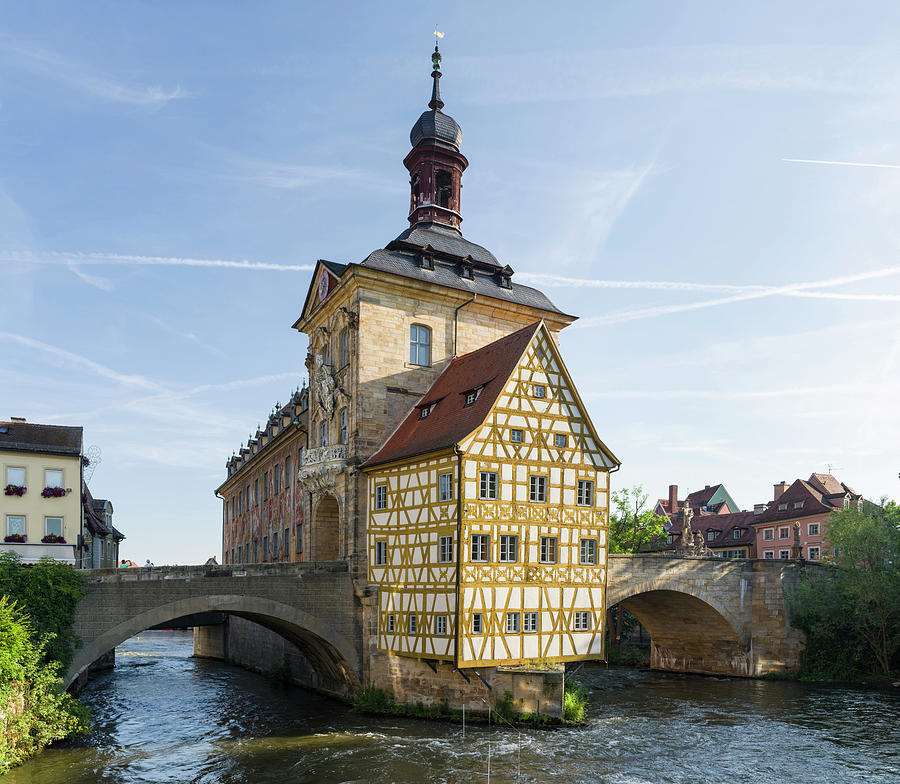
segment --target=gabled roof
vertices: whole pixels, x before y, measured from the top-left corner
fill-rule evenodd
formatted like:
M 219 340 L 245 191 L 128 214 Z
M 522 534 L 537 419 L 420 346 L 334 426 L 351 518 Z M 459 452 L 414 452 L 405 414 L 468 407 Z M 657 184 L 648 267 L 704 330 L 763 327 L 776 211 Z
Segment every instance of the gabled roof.
M 86 484 L 83 485 L 82 500 L 82 504 L 85 522 L 91 534 L 107 535 L 111 533 L 105 522 L 105 516 L 103 512 L 107 501 L 101 499 L 95 500 Z
M 14 421 L 0 421 L 0 449 L 8 450 L 72 456 L 77 456 L 81 454 L 83 439 L 83 427 L 49 425 Z
M 469 354 L 454 358 L 381 448 L 363 464 L 364 468 L 452 447 L 482 424 L 541 323 L 536 322 Z M 478 395 L 473 405 L 466 406 L 466 393 L 478 389 Z M 426 418 L 420 418 L 422 408 L 431 404 L 435 405 Z
M 691 521 L 691 528 L 695 533 L 699 531 L 702 535 L 707 546 L 711 548 L 724 548 L 730 546 L 741 546 L 754 544 L 756 533 L 751 524 L 755 521 L 753 511 L 743 511 L 734 513 L 718 514 L 711 514 L 707 513 L 694 517 Z M 672 545 L 668 545 L 669 549 L 676 547 L 680 542 L 681 535 L 683 531 L 683 519 L 680 518 L 672 524 L 667 533 L 675 537 Z M 706 536 L 710 530 L 717 531 L 716 537 L 711 541 Z M 733 534 L 736 528 L 741 530 L 740 536 L 736 539 Z
M 807 516 L 827 513 L 843 507 L 843 494 L 838 503 L 833 503 L 820 491 L 804 480 L 797 479 L 776 501 L 770 504 L 768 509 L 762 514 L 755 517 L 754 524 L 763 525 Z M 795 509 L 795 503 L 802 503 L 801 507 Z

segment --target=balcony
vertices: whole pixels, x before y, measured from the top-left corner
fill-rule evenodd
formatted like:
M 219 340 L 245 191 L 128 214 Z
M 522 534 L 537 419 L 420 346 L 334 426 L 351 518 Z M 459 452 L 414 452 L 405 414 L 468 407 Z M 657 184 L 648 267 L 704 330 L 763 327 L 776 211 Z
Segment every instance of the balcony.
M 308 466 L 317 466 L 323 464 L 337 462 L 346 463 L 348 456 L 348 449 L 347 445 L 341 444 L 337 444 L 318 448 L 304 450 L 302 464 L 304 468 Z
M 316 496 L 329 495 L 336 495 L 341 475 L 347 467 L 348 453 L 347 445 L 338 444 L 318 448 L 304 450 L 300 468 L 298 473 L 300 481 Z

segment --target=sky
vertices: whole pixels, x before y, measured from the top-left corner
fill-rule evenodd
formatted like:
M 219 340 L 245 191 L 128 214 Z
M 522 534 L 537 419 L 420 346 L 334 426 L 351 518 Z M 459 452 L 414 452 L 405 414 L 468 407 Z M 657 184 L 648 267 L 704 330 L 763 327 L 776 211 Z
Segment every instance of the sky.
M 85 427 L 85 445 L 100 447 L 90 491 L 113 502 L 125 559 L 185 564 L 220 554 L 221 506 L 213 491 L 225 479 L 225 461 L 303 380 L 306 337 L 293 330 L 317 258 L 357 263 L 407 226 L 409 130 L 429 99 L 434 24 L 444 33 L 442 94 L 464 135 L 463 233 L 517 271 L 513 280 L 543 289 L 561 310 L 581 317 L 561 335 L 562 353 L 601 438 L 622 462 L 613 489 L 641 484 L 653 499 L 722 482 L 743 509 L 772 498 L 772 484 L 829 470 L 869 498 L 900 497 L 900 5 L 890 2 L 721 3 L 717 2 L 456 3 L 426 9 L 419 3 L 196 2 L 5 3 L 0 41 L 0 417 Z

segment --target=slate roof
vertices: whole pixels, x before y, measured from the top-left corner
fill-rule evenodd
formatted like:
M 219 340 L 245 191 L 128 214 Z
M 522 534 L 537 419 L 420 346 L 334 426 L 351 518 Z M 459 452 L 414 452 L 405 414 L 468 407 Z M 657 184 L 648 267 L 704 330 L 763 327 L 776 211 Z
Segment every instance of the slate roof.
M 457 122 L 450 116 L 437 109 L 424 111 L 410 130 L 410 143 L 414 148 L 419 142 L 425 139 L 434 139 L 448 144 L 459 151 L 462 141 L 462 131 Z
M 105 515 L 103 511 L 106 501 L 102 499 L 94 499 L 87 486 L 84 484 L 82 494 L 82 504 L 85 521 L 89 530 L 92 534 L 107 535 L 111 533 L 105 522 Z
M 440 253 L 454 256 L 460 259 L 467 256 L 478 262 L 500 268 L 500 263 L 492 253 L 483 247 L 465 239 L 459 231 L 437 224 L 421 225 L 417 224 L 401 233 L 395 240 L 388 244 L 387 249 L 401 246 L 405 243 L 421 248 L 428 246 Z
M 473 352 L 453 359 L 381 448 L 363 464 L 364 468 L 435 451 L 453 446 L 479 427 L 488 415 L 503 387 L 540 325 L 536 322 Z M 480 392 L 474 404 L 465 407 L 465 393 L 480 387 Z M 426 419 L 420 417 L 422 407 L 434 403 L 434 407 Z
M 755 524 L 760 525 L 770 524 L 802 517 L 825 514 L 843 508 L 844 492 L 831 499 L 807 481 L 797 479 L 775 502 L 771 503 L 765 513 L 755 517 Z M 795 508 L 794 504 L 802 502 L 803 506 L 799 508 Z M 781 505 L 787 508 L 781 509 Z
M 83 427 L 77 427 L 37 424 L 12 421 L 0 421 L 0 449 L 49 454 L 77 456 L 81 454 L 83 441 Z

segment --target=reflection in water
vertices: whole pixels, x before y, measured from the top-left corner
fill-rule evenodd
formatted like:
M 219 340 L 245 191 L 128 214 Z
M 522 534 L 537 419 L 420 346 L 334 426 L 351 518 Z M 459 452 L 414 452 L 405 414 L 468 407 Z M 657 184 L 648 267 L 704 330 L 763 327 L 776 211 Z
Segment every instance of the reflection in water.
M 266 784 L 382 782 L 487 782 L 490 764 L 490 782 L 614 782 L 618 784 L 704 782 L 896 783 L 900 771 L 900 696 L 889 692 L 787 683 L 718 679 L 585 667 L 578 676 L 593 692 L 588 727 L 548 731 L 469 727 L 464 738 L 459 725 L 355 715 L 342 704 L 299 689 L 274 687 L 258 676 L 214 662 L 191 659 L 192 637 L 186 632 L 145 632 L 119 648 L 117 670 L 97 675 L 83 694 L 95 717 L 91 736 L 55 746 L 9 775 L 7 784 Z

